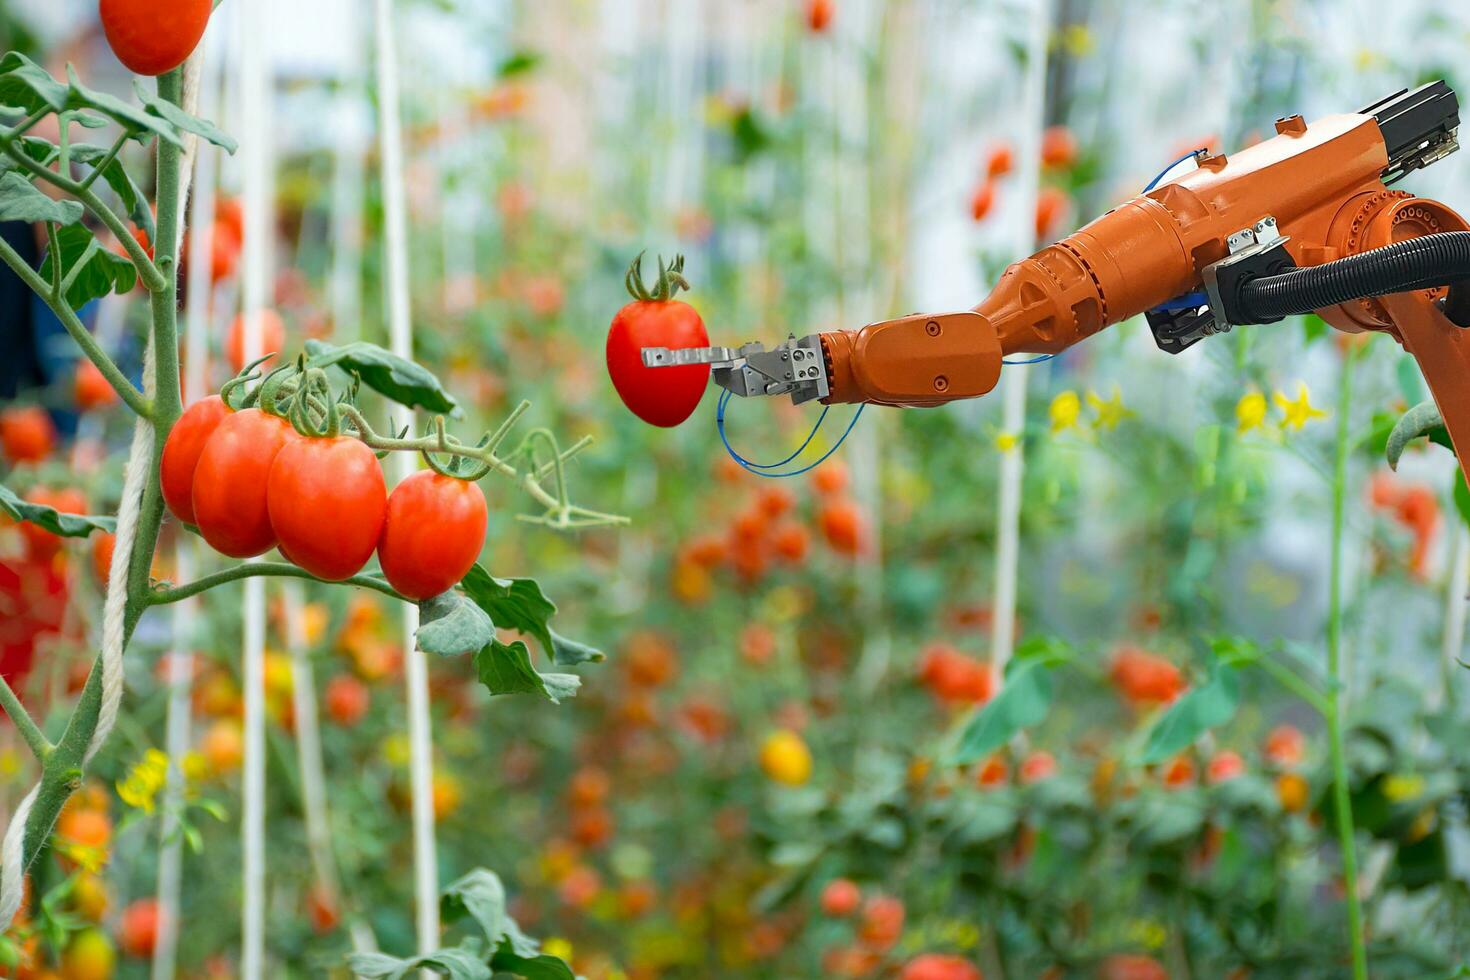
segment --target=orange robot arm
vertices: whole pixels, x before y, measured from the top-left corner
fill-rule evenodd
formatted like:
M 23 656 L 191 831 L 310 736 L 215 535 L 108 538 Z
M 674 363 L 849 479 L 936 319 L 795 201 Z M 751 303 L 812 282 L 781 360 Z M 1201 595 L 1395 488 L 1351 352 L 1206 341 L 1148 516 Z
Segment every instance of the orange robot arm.
M 1198 153 L 1196 170 L 1117 207 L 1066 238 L 1007 268 L 991 295 L 972 311 L 911 316 L 789 341 L 768 352 L 762 346 L 645 352 L 646 364 L 711 363 L 716 382 L 739 394 L 790 394 L 795 399 L 926 407 L 985 394 L 997 384 L 1006 354 L 1059 352 L 1113 324 L 1146 313 L 1160 348 L 1174 354 L 1213 333 L 1313 309 L 1339 330 L 1391 332 L 1418 360 L 1457 444 L 1470 447 L 1470 333 L 1445 315 L 1445 285 L 1462 278 L 1470 294 L 1470 236 L 1439 234 L 1470 231 L 1465 220 L 1444 205 L 1389 188 L 1388 183 L 1455 150 L 1459 110 L 1453 91 L 1437 81 L 1356 112 L 1326 117 L 1309 125 L 1298 115 L 1276 121 L 1277 136 L 1229 156 Z M 1405 241 L 1419 238 L 1430 255 L 1404 256 Z M 1452 296 L 1450 313 L 1470 305 L 1470 296 Z M 1392 244 L 1390 253 L 1364 254 Z

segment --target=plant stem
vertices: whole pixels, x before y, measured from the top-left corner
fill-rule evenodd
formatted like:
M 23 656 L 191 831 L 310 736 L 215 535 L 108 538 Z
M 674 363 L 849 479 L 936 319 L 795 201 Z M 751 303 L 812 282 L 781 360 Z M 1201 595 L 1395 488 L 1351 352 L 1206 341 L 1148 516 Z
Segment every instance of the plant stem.
M 8 243 L 0 239 L 0 259 L 39 296 L 56 315 L 72 338 L 108 381 L 122 400 L 137 414 L 145 418 L 152 417 L 152 406 L 146 398 L 127 378 L 97 342 L 63 298 L 59 300 L 53 298 L 51 288 Z
M 245 578 L 266 576 L 299 578 L 314 581 L 324 581 L 297 566 L 279 562 L 253 562 L 233 566 L 182 585 L 151 591 L 148 600 L 148 605 L 161 605 L 180 601 L 227 583 Z M 384 580 L 368 574 L 360 574 L 334 584 L 358 586 L 372 589 L 390 597 L 406 602 L 412 601 L 401 595 Z
M 1329 702 L 1328 698 L 1290 670 L 1270 659 L 1268 654 L 1257 661 L 1260 667 L 1285 688 L 1325 716 L 1329 710 Z
M 51 751 L 53 747 L 3 676 L 0 676 L 0 703 L 37 759 L 44 762 Z
M 124 131 L 116 139 L 105 156 L 95 165 L 90 173 L 78 185 L 83 188 L 90 188 L 91 185 L 116 158 L 128 139 L 128 134 Z
M 1334 813 L 1340 849 L 1351 946 L 1354 980 L 1366 980 L 1368 974 L 1355 848 L 1355 830 L 1351 804 L 1342 719 L 1341 648 L 1343 615 L 1341 598 L 1344 524 L 1352 381 L 1357 351 L 1350 350 L 1343 355 L 1339 384 L 1333 482 L 1327 634 L 1327 684 L 1325 719 L 1329 741 L 1333 785 Z

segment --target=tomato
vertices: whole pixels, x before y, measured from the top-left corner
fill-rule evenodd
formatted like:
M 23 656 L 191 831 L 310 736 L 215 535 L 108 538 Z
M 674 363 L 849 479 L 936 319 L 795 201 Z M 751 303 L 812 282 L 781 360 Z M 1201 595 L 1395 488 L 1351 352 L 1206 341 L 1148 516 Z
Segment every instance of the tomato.
M 900 899 L 886 895 L 876 895 L 869 899 L 864 908 L 858 935 L 864 944 L 877 951 L 885 951 L 893 947 L 902 935 L 906 909 Z
M 89 928 L 76 934 L 71 940 L 62 958 L 62 976 L 67 980 L 112 980 L 116 967 L 116 952 L 108 935 L 99 928 Z
M 824 915 L 836 918 L 844 918 L 854 913 L 861 903 L 861 891 L 858 885 L 849 879 L 839 878 L 831 881 L 824 887 L 820 899 L 820 906 Z
M 377 547 L 384 576 L 398 592 L 417 601 L 441 594 L 460 581 L 478 559 L 484 540 L 489 514 L 483 493 L 475 484 L 424 469 L 408 476 L 394 488 L 388 499 L 386 515 Z
M 232 235 L 237 242 L 242 242 L 244 238 L 244 217 L 243 206 L 238 198 L 222 197 L 217 200 L 215 212 L 215 221 L 218 230 L 225 231 Z
M 977 187 L 970 200 L 970 211 L 972 219 L 977 222 L 982 221 L 989 216 L 993 208 L 995 200 L 995 185 L 990 179 Z
M 0 411 L 0 449 L 11 463 L 38 462 L 47 458 L 51 453 L 56 440 L 56 431 L 49 414 L 38 405 L 8 407 Z
M 813 759 L 805 742 L 796 732 L 789 729 L 780 729 L 770 734 L 760 746 L 759 763 L 764 773 L 774 781 L 793 786 L 803 785 L 809 780 L 813 767 Z
M 1264 751 L 1266 757 L 1271 763 L 1279 768 L 1288 769 L 1300 765 L 1305 756 L 1306 740 L 1302 732 L 1291 724 L 1281 724 L 1272 729 L 1265 740 Z
M 1066 168 L 1075 164 L 1078 154 L 1078 148 L 1076 137 L 1066 126 L 1058 125 L 1047 128 L 1043 133 L 1041 145 L 1041 157 L 1043 166 L 1049 168 Z
M 856 503 L 846 499 L 837 499 L 828 502 L 822 509 L 820 516 L 821 527 L 828 544 L 833 550 L 844 555 L 855 556 L 862 551 L 865 538 L 864 523 L 861 512 Z
M 1001 143 L 992 148 L 987 158 L 986 167 L 986 177 L 992 180 L 1008 175 L 1013 169 L 1013 154 L 1010 145 L 1006 143 Z
M 1238 753 L 1232 750 L 1222 750 L 1213 756 L 1209 761 L 1206 768 L 1206 780 L 1212 784 L 1217 784 L 1239 777 L 1245 773 L 1246 767 L 1243 759 Z
M 28 502 L 51 507 L 61 513 L 82 514 L 87 510 L 87 500 L 80 490 L 72 488 L 53 489 L 37 486 L 26 493 L 25 498 Z M 22 521 L 20 528 L 31 558 L 37 561 L 48 561 L 60 548 L 63 539 L 35 524 Z
M 366 685 L 359 679 L 349 674 L 335 676 L 327 685 L 324 694 L 324 701 L 327 715 L 335 723 L 344 727 L 353 727 L 366 715 L 370 707 L 371 694 Z
M 1193 760 L 1186 754 L 1181 753 L 1170 761 L 1165 767 L 1162 774 L 1162 780 L 1165 786 L 1172 789 L 1179 789 L 1194 783 L 1196 774 Z
M 786 562 L 799 563 L 805 559 L 808 549 L 810 536 L 805 527 L 794 522 L 786 522 L 773 529 L 772 542 L 776 555 Z
M 99 584 L 105 589 L 110 576 L 110 571 L 116 543 L 116 535 L 108 532 L 96 532 L 91 537 L 91 557 L 93 570 Z
M 1033 784 L 1051 778 L 1057 774 L 1058 768 L 1055 758 L 1051 753 L 1044 750 L 1035 750 L 1021 762 L 1018 771 L 1018 780 L 1025 785 Z
M 1293 771 L 1278 775 L 1276 785 L 1278 799 L 1283 810 L 1288 813 L 1300 812 L 1305 809 L 1309 801 L 1310 788 L 1305 778 Z
M 573 840 L 579 845 L 588 849 L 598 849 L 605 846 L 612 838 L 614 831 L 613 819 L 609 811 L 601 806 L 577 811 L 572 815 L 570 829 Z
M 1052 238 L 1057 224 L 1069 205 L 1069 200 L 1066 194 L 1058 188 L 1048 186 L 1040 189 L 1036 205 L 1035 226 L 1036 236 L 1039 241 L 1044 241 Z
M 1166 968 L 1152 957 L 1140 954 L 1112 954 L 1104 961 L 1097 975 L 1100 980 L 1168 980 L 1169 974 Z
M 56 824 L 55 835 L 58 840 L 78 847 L 105 854 L 110 844 L 112 832 L 112 822 L 105 812 L 85 807 L 78 803 L 71 803 L 64 809 Z
M 186 409 L 170 431 L 161 456 L 161 491 L 169 510 L 183 523 L 195 524 L 192 494 L 196 468 L 205 445 L 218 426 L 232 412 L 220 396 L 214 395 L 198 401 Z
M 120 62 L 134 73 L 151 76 L 162 75 L 182 65 L 203 37 L 212 9 L 211 0 L 100 0 L 99 14 L 108 43 Z
M 357 573 L 372 555 L 382 531 L 387 507 L 386 485 L 374 451 L 356 438 L 341 436 L 330 438 L 303 438 L 291 440 L 277 454 L 268 474 L 266 501 L 271 525 L 282 552 L 294 563 L 322 579 L 338 582 Z
M 813 484 L 818 493 L 824 496 L 831 496 L 840 494 L 847 488 L 849 481 L 849 476 L 846 464 L 839 460 L 829 460 L 815 469 L 812 474 Z
M 195 522 L 206 541 L 216 550 L 230 557 L 243 558 L 262 554 L 277 543 L 267 507 L 268 474 L 278 452 L 289 442 L 299 438 L 286 420 L 269 414 L 256 407 L 232 413 L 220 421 L 198 457 L 191 497 Z
M 672 270 L 662 271 L 655 291 L 649 292 L 642 283 L 637 260 L 629 271 L 628 284 L 635 299 L 621 308 L 612 320 L 606 343 L 606 360 L 611 381 L 626 406 L 643 421 L 662 427 L 675 427 L 690 417 L 703 397 L 711 369 L 706 365 L 651 368 L 643 366 L 640 350 L 645 347 L 687 348 L 707 346 L 710 340 L 699 314 L 688 304 L 671 298 L 685 282 L 678 273 L 683 261 L 677 259 Z
M 307 896 L 308 914 L 314 932 L 320 935 L 325 935 L 335 930 L 340 922 L 340 910 L 337 902 L 331 891 L 318 882 L 312 886 Z
M 835 13 L 835 0 L 807 0 L 805 17 L 808 28 L 814 33 L 824 33 L 830 26 Z
M 225 775 L 237 770 L 243 762 L 244 748 L 243 733 L 240 722 L 233 718 L 220 718 L 212 723 L 202 736 L 200 743 L 200 751 L 214 774 Z
M 436 821 L 442 820 L 452 814 L 460 805 L 463 795 L 462 785 L 457 777 L 448 773 L 436 772 L 433 777 L 431 788 L 431 798 L 433 814 Z
M 147 958 L 152 956 L 157 939 L 160 911 L 156 898 L 145 898 L 133 901 L 123 912 L 118 929 L 119 944 L 126 955 L 138 958 Z
M 241 313 L 234 318 L 228 331 L 226 342 L 226 355 L 235 372 L 242 370 L 245 364 L 259 356 L 280 353 L 285 345 L 285 326 L 279 314 L 271 309 L 263 309 L 259 315 L 260 339 L 259 353 L 249 358 L 245 357 L 245 333 L 246 321 L 245 314 Z M 269 367 L 274 361 L 274 357 L 264 362 L 263 366 Z
M 1172 702 L 1187 686 L 1184 678 L 1178 667 L 1163 658 L 1129 645 L 1119 649 L 1113 659 L 1110 669 L 1110 676 L 1114 684 L 1127 699 L 1133 702 Z
M 978 767 L 975 774 L 975 780 L 977 785 L 982 788 L 989 789 L 1005 785 L 1009 778 L 1009 768 L 1004 757 L 999 753 L 993 753 L 987 760 Z
M 587 808 L 599 806 L 605 802 L 611 790 L 611 781 L 606 771 L 598 767 L 589 765 L 579 769 L 574 773 L 568 784 L 568 803 L 575 808 Z
M 982 980 L 982 974 L 974 964 L 960 956 L 926 953 L 918 956 L 908 962 L 902 970 L 899 980 Z
M 78 361 L 73 381 L 73 390 L 74 400 L 78 408 L 84 412 L 110 406 L 118 401 L 118 396 L 115 390 L 92 361 L 84 358 Z

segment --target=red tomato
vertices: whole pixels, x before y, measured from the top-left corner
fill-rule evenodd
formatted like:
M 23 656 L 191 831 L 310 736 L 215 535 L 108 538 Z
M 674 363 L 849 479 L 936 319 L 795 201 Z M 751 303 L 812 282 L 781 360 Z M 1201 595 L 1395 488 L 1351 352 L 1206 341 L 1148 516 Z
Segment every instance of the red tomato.
M 217 228 L 221 230 L 228 229 L 238 243 L 244 240 L 244 217 L 242 204 L 239 200 L 234 198 L 223 197 L 218 199 L 216 204 L 215 219 Z
M 336 901 L 329 889 L 319 883 L 312 886 L 307 896 L 308 914 L 313 930 L 319 935 L 325 935 L 335 930 L 340 922 L 340 910 Z
M 1169 974 L 1165 967 L 1153 958 L 1140 954 L 1113 954 L 1105 960 L 1097 975 L 1100 980 L 1168 980 Z
M 900 980 L 982 980 L 982 975 L 979 969 L 970 961 L 958 956 L 933 953 L 926 953 L 918 956 L 908 962 L 900 974 Z
M 282 447 L 298 437 L 286 420 L 249 407 L 222 419 L 200 453 L 194 474 L 191 498 L 195 522 L 204 538 L 214 549 L 230 557 L 243 558 L 262 554 L 277 543 L 267 506 L 267 485 L 271 466 Z
M 276 311 L 264 308 L 260 315 L 260 350 L 257 356 L 278 353 L 285 347 L 285 329 L 283 321 Z M 234 318 L 229 329 L 226 342 L 226 353 L 230 363 L 236 372 L 240 371 L 253 357 L 247 359 L 245 355 L 245 316 L 242 312 Z M 273 357 L 263 364 L 268 367 L 275 361 Z
M 1110 669 L 1110 676 L 1114 684 L 1127 699 L 1133 702 L 1171 703 L 1187 686 L 1184 677 L 1177 666 L 1165 659 L 1131 646 L 1125 646 L 1120 648 L 1114 657 Z
M 829 28 L 835 13 L 835 0 L 807 0 L 805 17 L 808 28 L 814 33 L 823 33 Z
M 906 909 L 899 898 L 886 895 L 878 895 L 869 899 L 864 908 L 858 935 L 863 943 L 876 951 L 885 951 L 893 947 L 902 935 Z
M 40 406 L 29 405 L 8 407 L 0 411 L 0 449 L 11 463 L 40 462 L 49 456 L 55 444 L 56 434 L 50 415 Z
M 1041 146 L 1042 166 L 1049 168 L 1066 168 L 1075 164 L 1078 154 L 1078 148 L 1075 136 L 1066 126 L 1059 125 L 1050 127 L 1044 131 Z
M 786 562 L 798 563 L 804 560 L 807 554 L 810 536 L 806 528 L 798 523 L 788 521 L 777 526 L 772 533 L 772 544 L 778 557 Z
M 813 483 L 818 493 L 824 496 L 830 496 L 842 493 L 848 485 L 849 477 L 846 464 L 839 460 L 829 460 L 813 471 L 812 476 Z
M 217 394 L 198 401 L 186 409 L 170 431 L 161 456 L 161 491 L 169 510 L 181 521 L 187 524 L 196 524 L 192 498 L 195 471 L 205 444 L 221 422 L 231 414 L 231 410 Z
M 854 913 L 859 906 L 861 899 L 861 891 L 858 885 L 849 879 L 839 878 L 831 881 L 824 887 L 820 899 L 820 905 L 823 913 L 829 917 L 844 918 Z
M 1037 240 L 1048 240 L 1053 237 L 1056 226 L 1067 209 L 1069 202 L 1067 195 L 1060 189 L 1047 186 L 1039 191 L 1036 205 L 1035 226 Z
M 134 900 L 123 912 L 118 929 L 119 944 L 126 955 L 139 958 L 151 957 L 156 944 L 160 913 L 157 901 L 151 898 Z
M 370 707 L 371 694 L 368 688 L 361 680 L 350 674 L 344 674 L 334 677 L 327 685 L 324 692 L 324 701 L 327 715 L 335 723 L 344 727 L 354 727 L 366 714 Z
M 1281 724 L 1272 729 L 1265 741 L 1264 751 L 1267 758 L 1272 764 L 1280 768 L 1293 768 L 1304 760 L 1306 748 L 1306 738 L 1300 730 L 1289 724 Z
M 1018 772 L 1018 777 L 1021 783 L 1029 785 L 1052 777 L 1057 774 L 1058 768 L 1055 758 L 1051 753 L 1044 750 L 1035 750 L 1021 762 Z
M 975 190 L 970 202 L 970 211 L 973 220 L 977 222 L 983 221 L 989 215 L 993 208 L 995 199 L 995 186 L 991 180 L 987 180 Z
M 118 401 L 118 395 L 97 366 L 90 360 L 84 358 L 78 361 L 73 384 L 74 401 L 80 410 L 88 411 L 110 406 Z
M 158 76 L 177 68 L 189 57 L 203 36 L 212 8 L 211 0 L 100 0 L 99 14 L 108 43 L 121 63 L 131 71 L 141 75 Z
M 358 573 L 372 555 L 382 530 L 387 506 L 386 485 L 374 451 L 358 439 L 342 436 L 331 438 L 303 438 L 291 440 L 277 453 L 268 475 L 266 501 L 271 525 L 280 548 L 292 562 L 322 579 L 336 582 Z
M 1222 750 L 1213 756 L 1209 761 L 1206 768 L 1206 780 L 1212 784 L 1217 784 L 1239 777 L 1245 773 L 1246 767 L 1243 759 L 1238 753 L 1232 750 Z
M 992 148 L 988 156 L 986 166 L 986 176 L 992 180 L 1008 175 L 1013 169 L 1013 154 L 1010 145 L 1006 143 L 1001 143 Z
M 661 427 L 675 427 L 693 414 L 705 391 L 711 369 L 706 365 L 653 368 L 643 366 L 640 350 L 645 347 L 687 348 L 707 346 L 710 340 L 699 314 L 687 303 L 672 299 L 680 284 L 665 276 L 651 293 L 638 280 L 634 300 L 621 308 L 612 320 L 606 343 L 606 357 L 609 375 L 621 399 L 633 413 L 646 422 Z M 630 289 L 639 273 L 636 260 L 629 276 Z
M 483 494 L 475 484 L 422 469 L 401 481 L 390 494 L 378 548 L 382 570 L 389 583 L 404 596 L 418 600 L 441 594 L 459 582 L 478 559 L 486 533 L 488 510 Z
M 86 513 L 87 503 L 84 493 L 74 488 L 52 489 L 38 486 L 25 493 L 25 499 L 30 502 L 50 507 L 62 513 L 81 514 Z M 29 522 L 21 522 L 20 528 L 27 545 L 29 557 L 37 561 L 47 561 L 60 549 L 62 539 L 37 525 Z
M 828 502 L 821 510 L 820 519 L 823 534 L 831 548 L 841 554 L 855 556 L 862 551 L 865 538 L 865 527 L 861 512 L 857 504 L 850 500 L 836 499 Z
M 116 534 L 105 532 L 96 532 L 91 537 L 91 556 L 93 569 L 99 584 L 105 589 L 109 579 L 111 566 L 116 544 Z

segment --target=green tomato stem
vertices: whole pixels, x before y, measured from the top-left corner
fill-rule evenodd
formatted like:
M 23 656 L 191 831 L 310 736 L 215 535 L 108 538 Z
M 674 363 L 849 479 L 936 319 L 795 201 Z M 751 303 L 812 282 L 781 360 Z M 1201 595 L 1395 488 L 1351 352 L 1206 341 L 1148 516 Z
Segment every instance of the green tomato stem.
M 31 715 L 21 702 L 6 680 L 0 675 L 0 703 L 37 759 L 44 762 L 54 747 L 41 731 Z
M 147 600 L 147 605 L 162 605 L 181 601 L 224 584 L 250 577 L 291 577 L 320 582 L 326 581 L 297 566 L 282 562 L 254 562 L 233 566 L 182 585 L 152 589 Z M 360 574 L 333 584 L 365 587 L 404 602 L 413 601 L 399 593 L 383 579 L 369 574 Z

